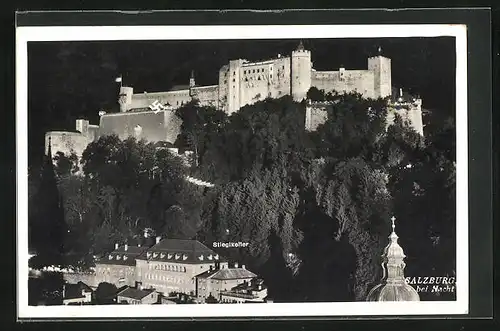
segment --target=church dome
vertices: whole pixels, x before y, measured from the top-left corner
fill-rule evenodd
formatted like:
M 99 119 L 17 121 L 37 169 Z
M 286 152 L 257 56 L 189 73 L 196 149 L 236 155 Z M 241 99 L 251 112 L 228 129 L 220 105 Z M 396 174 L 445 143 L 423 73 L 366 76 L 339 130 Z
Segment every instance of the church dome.
M 420 301 L 419 295 L 413 287 L 409 285 L 405 284 L 379 284 L 373 288 L 370 292 L 367 297 L 367 301 Z
M 381 282 L 372 289 L 367 296 L 366 301 L 420 301 L 417 291 L 410 285 L 405 282 L 404 271 L 405 265 L 404 258 L 406 257 L 402 248 L 398 242 L 398 237 L 395 232 L 394 217 L 392 219 L 392 232 L 389 237 L 389 243 L 385 248 L 383 252 L 382 259 L 383 276 Z

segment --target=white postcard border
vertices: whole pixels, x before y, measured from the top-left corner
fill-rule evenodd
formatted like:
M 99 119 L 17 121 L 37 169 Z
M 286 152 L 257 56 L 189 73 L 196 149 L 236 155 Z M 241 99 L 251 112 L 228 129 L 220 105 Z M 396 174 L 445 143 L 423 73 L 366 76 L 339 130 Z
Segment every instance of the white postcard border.
M 127 26 L 17 27 L 16 32 L 16 105 L 17 163 L 17 296 L 18 318 L 66 319 L 71 318 L 165 318 L 225 317 L 360 316 L 439 315 L 467 314 L 469 309 L 468 204 L 468 149 L 467 126 L 467 30 L 465 25 L 441 24 L 425 25 L 308 25 L 238 26 Z M 94 306 L 28 306 L 28 174 L 28 50 L 27 43 L 35 41 L 100 41 L 123 40 L 175 40 L 286 39 L 355 38 L 415 37 L 435 37 L 452 36 L 456 38 L 456 143 L 457 240 L 456 301 L 446 302 L 359 302 L 315 303 L 269 303 L 246 305 L 219 305 L 215 304 L 195 305 L 140 305 L 136 306 L 120 305 Z

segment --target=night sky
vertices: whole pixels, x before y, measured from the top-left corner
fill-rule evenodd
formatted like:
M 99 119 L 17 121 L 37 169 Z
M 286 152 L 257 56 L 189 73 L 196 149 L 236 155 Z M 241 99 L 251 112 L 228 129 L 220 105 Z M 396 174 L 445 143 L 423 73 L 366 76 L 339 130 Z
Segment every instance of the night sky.
M 29 166 L 39 164 L 42 158 L 45 132 L 53 130 L 74 130 L 76 118 L 85 118 L 98 125 L 98 111 L 103 110 L 110 112 L 118 110 L 117 97 L 119 87 L 114 78 L 123 75 L 123 85 L 132 86 L 135 93 L 165 91 L 175 85 L 189 83 L 190 72 L 194 69 L 197 85 L 218 84 L 218 69 L 232 59 L 243 58 L 252 61 L 271 59 L 279 54 L 287 55 L 298 46 L 299 40 L 237 41 L 130 41 L 100 42 L 32 42 L 28 43 L 29 147 Z M 450 37 L 436 38 L 330 39 L 303 40 L 305 48 L 311 51 L 315 70 L 337 70 L 342 65 L 348 69 L 367 69 L 367 57 L 374 55 L 380 45 L 383 55 L 392 59 L 392 84 L 419 95 L 423 98 L 423 107 L 444 116 L 453 115 L 455 110 L 455 40 Z

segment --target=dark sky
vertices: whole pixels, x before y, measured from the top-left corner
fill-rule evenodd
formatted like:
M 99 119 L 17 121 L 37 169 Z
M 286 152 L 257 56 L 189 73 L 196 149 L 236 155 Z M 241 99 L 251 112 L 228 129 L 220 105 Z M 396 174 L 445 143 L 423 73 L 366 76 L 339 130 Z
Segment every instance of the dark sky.
M 147 92 L 164 91 L 177 84 L 188 84 L 191 70 L 195 71 L 197 85 L 217 84 L 218 70 L 231 59 L 244 58 L 251 61 L 269 59 L 279 54 L 287 55 L 298 46 L 298 40 L 232 41 L 126 41 L 104 42 L 32 42 L 28 43 L 29 147 L 29 165 L 38 164 L 43 154 L 44 133 L 51 130 L 74 130 L 75 118 L 88 118 L 92 124 L 98 124 L 98 110 L 116 111 L 118 107 L 117 101 L 118 85 L 114 79 L 121 74 L 124 85 L 133 86 L 135 92 Z M 394 87 L 401 87 L 423 97 L 423 107 L 447 115 L 453 115 L 455 110 L 455 46 L 454 37 L 436 38 L 335 39 L 324 39 L 304 40 L 304 46 L 312 52 L 312 60 L 316 70 L 337 70 L 342 64 L 348 69 L 366 69 L 368 57 L 376 53 L 377 48 L 381 45 L 384 55 L 392 59 L 392 82 Z

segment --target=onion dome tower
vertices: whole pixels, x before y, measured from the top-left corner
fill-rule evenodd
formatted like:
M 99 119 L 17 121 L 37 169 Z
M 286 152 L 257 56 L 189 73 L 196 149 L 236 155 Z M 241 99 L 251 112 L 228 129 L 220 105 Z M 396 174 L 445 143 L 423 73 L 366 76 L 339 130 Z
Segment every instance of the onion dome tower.
M 421 301 L 416 290 L 405 282 L 404 271 L 405 265 L 404 258 L 406 257 L 402 248 L 398 243 L 398 238 L 399 238 L 395 232 L 395 217 L 392 217 L 392 232 L 389 237 L 389 243 L 384 250 L 382 257 L 382 262 L 383 274 L 381 282 L 370 291 L 367 297 L 366 301 Z

